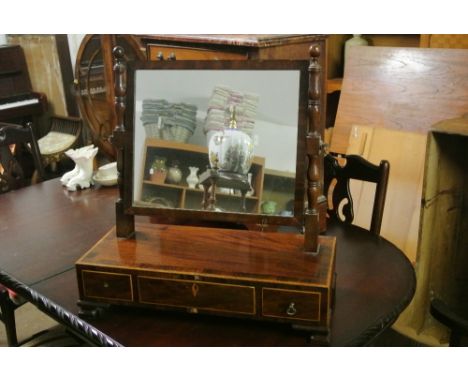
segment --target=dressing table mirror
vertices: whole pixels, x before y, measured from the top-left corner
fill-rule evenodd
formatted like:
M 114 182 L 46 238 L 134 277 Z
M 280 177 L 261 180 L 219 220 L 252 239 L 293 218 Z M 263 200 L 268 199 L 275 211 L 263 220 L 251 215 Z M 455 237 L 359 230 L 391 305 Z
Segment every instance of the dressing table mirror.
M 114 48 L 114 68 L 117 124 L 113 136 L 113 143 L 116 148 L 120 198 L 116 204 L 116 227 L 76 263 L 81 300 L 167 309 L 289 323 L 295 327 L 328 333 L 333 297 L 335 242 L 333 237 L 320 236 L 320 202 L 322 197 L 323 121 L 321 91 L 324 80 L 318 58 L 321 53 L 318 45 L 310 48 L 310 61 L 205 61 L 125 62 L 123 48 Z M 295 233 L 267 232 L 270 226 L 296 226 Z M 148 215 L 156 224 L 135 224 L 135 215 Z M 249 229 L 233 229 L 217 228 L 229 223 Z

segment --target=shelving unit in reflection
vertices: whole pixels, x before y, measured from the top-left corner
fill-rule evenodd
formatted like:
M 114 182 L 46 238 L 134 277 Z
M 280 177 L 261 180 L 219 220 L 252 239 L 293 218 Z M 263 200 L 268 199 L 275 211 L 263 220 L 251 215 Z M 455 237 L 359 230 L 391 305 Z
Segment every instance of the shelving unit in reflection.
M 196 184 L 195 188 L 190 188 L 186 180 L 190 173 L 189 167 L 199 167 L 198 175 L 202 174 L 209 166 L 208 151 L 206 147 L 172 141 L 147 138 L 145 141 L 142 168 L 141 190 L 136 194 L 135 204 L 139 206 L 147 206 L 203 210 L 203 187 Z M 261 207 L 263 192 L 265 158 L 255 156 L 250 170 L 252 177 L 251 183 L 253 190 L 253 194 L 248 194 L 245 201 L 247 213 L 261 213 Z M 219 188 L 216 194 L 217 201 L 216 205 L 221 211 L 234 212 L 241 212 L 241 194 L 235 190 Z M 161 158 L 167 170 L 176 163 L 182 174 L 181 181 L 175 184 L 167 177 L 160 179 L 151 178 L 150 171 L 155 158 Z

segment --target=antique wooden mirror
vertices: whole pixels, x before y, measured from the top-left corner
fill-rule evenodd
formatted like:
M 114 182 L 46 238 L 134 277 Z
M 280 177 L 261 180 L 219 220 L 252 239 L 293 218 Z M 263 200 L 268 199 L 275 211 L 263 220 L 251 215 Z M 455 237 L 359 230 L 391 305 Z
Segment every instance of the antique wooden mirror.
M 76 263 L 80 300 L 217 315 L 291 324 L 299 329 L 329 334 L 334 291 L 335 238 L 319 236 L 319 199 L 322 192 L 322 133 L 321 92 L 323 80 L 318 62 L 320 50 L 312 47 L 310 61 L 225 61 L 125 62 L 123 49 L 116 47 L 114 64 L 117 124 L 112 140 L 116 148 L 120 198 L 116 205 L 116 229 L 109 232 Z M 264 229 L 267 225 L 296 226 L 295 232 L 274 232 Z M 159 225 L 140 221 L 135 227 L 135 215 L 148 215 Z M 226 229 L 225 225 L 243 225 L 245 229 Z
M 118 125 L 114 133 L 114 143 L 119 150 L 118 163 L 121 197 L 117 209 L 117 236 L 128 237 L 134 233 L 134 215 L 153 215 L 156 221 L 188 222 L 228 222 L 263 228 L 268 225 L 294 226 L 305 229 L 307 250 L 316 251 L 319 227 L 318 200 L 321 194 L 321 130 L 322 119 L 320 107 L 321 71 L 318 61 L 319 48 L 311 48 L 311 61 L 207 61 L 123 62 L 124 50 L 118 47 L 114 49 L 115 61 L 115 88 Z

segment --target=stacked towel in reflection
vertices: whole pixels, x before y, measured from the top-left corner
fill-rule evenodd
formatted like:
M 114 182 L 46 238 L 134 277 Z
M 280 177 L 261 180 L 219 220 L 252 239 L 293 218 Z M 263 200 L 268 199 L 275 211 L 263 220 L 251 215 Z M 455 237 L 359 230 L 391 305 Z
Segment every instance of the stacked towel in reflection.
M 205 121 L 204 132 L 207 134 L 212 131 L 219 131 L 229 126 L 230 114 L 230 107 L 235 105 L 236 114 L 237 128 L 245 132 L 250 135 L 252 135 L 255 123 L 259 99 L 258 95 L 251 93 L 243 93 L 232 89 L 226 86 L 216 86 L 213 90 L 208 106 L 207 115 Z
M 197 106 L 184 103 L 171 103 L 163 99 L 145 99 L 143 102 L 143 107 L 141 119 L 145 129 L 147 137 L 183 142 L 187 142 L 194 132 L 196 127 L 196 120 Z

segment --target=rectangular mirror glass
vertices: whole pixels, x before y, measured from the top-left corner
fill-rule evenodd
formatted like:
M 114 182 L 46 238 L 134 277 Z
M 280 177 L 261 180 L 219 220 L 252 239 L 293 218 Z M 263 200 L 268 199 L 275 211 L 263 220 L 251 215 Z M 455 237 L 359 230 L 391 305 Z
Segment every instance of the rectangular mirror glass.
M 154 64 L 151 68 L 142 67 L 130 72 L 133 101 L 133 184 L 132 207 L 144 209 L 194 211 L 220 214 L 261 215 L 267 217 L 293 217 L 302 214 L 304 171 L 304 146 L 307 100 L 307 62 L 291 61 L 245 62 L 204 62 L 202 69 L 183 61 Z

